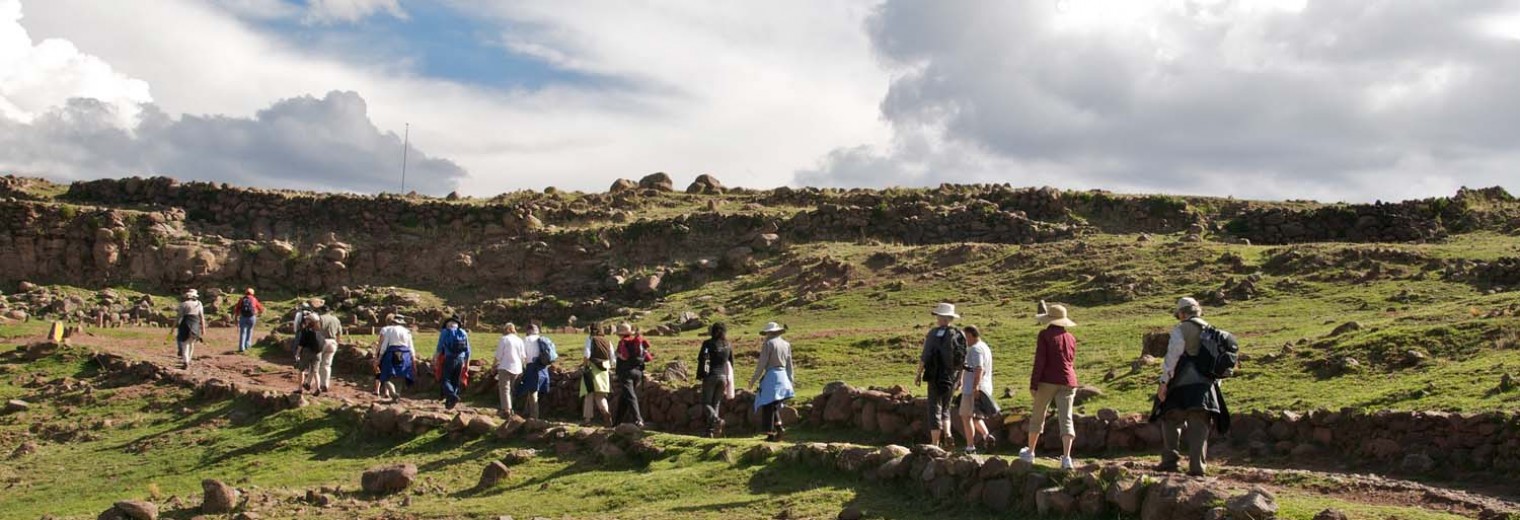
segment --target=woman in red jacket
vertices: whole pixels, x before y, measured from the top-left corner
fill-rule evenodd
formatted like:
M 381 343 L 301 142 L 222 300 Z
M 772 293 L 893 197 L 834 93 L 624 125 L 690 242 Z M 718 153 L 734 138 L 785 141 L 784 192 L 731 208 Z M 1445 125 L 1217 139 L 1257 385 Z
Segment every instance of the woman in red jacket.
M 1075 393 L 1078 383 L 1074 368 L 1076 341 L 1074 337 L 1067 329 L 1076 325 L 1068 316 L 1068 310 L 1062 305 L 1053 305 L 1046 308 L 1043 301 L 1039 303 L 1042 311 L 1036 317 L 1040 324 L 1047 326 L 1038 336 L 1030 387 L 1033 398 L 1033 412 L 1026 423 L 1028 431 L 1027 446 L 1020 451 L 1020 459 L 1030 462 L 1034 462 L 1036 446 L 1045 426 L 1046 414 L 1051 403 L 1055 401 L 1062 438 L 1063 453 L 1060 461 L 1062 469 L 1071 469 L 1075 466 L 1070 456 L 1075 434 L 1072 414 Z

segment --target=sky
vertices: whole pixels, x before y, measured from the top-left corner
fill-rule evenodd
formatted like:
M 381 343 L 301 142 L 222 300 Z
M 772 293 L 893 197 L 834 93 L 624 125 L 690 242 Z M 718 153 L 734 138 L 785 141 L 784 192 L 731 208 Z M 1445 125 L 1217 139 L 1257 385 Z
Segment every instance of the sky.
M 519 189 L 605 190 L 614 180 L 667 171 L 681 186 L 705 172 L 732 186 L 886 187 L 981 182 L 1077 189 L 1359 202 L 1449 195 L 1459 188 L 1499 185 L 1520 190 L 1520 0 L 830 0 L 778 0 L 762 3 L 715 0 L 0 0 L 0 172 L 70 180 L 152 174 L 272 188 L 490 196 Z

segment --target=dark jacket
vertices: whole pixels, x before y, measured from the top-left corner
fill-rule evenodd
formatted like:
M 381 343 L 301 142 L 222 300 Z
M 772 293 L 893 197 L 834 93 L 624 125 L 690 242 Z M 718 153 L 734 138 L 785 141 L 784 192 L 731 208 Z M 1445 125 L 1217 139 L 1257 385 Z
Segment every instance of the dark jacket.
M 697 379 L 704 379 L 710 375 L 728 375 L 726 368 L 733 360 L 732 350 L 729 343 L 725 340 L 709 339 L 703 343 L 699 352 L 697 364 Z
M 966 351 L 966 340 L 964 335 L 956 326 L 936 327 L 927 332 L 920 362 L 925 366 L 924 381 L 943 388 L 947 388 L 953 385 L 957 377 L 964 368 L 963 366 L 955 366 L 954 353 L 958 346 L 961 351 Z

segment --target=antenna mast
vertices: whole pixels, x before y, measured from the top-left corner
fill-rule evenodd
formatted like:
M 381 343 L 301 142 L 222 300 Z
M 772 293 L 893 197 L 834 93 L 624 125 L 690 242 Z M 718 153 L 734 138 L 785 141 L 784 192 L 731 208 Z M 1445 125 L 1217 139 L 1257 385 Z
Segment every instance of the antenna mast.
M 404 135 L 403 156 L 401 174 L 401 189 L 400 194 L 404 196 L 406 193 L 406 174 L 409 146 L 409 123 L 405 123 Z

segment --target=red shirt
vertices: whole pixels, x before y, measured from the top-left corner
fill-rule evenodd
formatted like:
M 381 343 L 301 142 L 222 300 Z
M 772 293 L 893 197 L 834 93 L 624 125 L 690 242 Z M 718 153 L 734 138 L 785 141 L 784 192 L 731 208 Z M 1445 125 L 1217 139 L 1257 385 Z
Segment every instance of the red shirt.
M 252 304 L 254 313 L 255 316 L 260 315 L 265 311 L 264 307 L 256 297 L 250 295 L 246 295 L 238 301 L 233 308 L 233 314 L 240 317 L 241 315 L 243 300 L 250 300 Z
M 1040 382 L 1072 387 L 1079 386 L 1074 367 L 1076 344 L 1075 337 L 1061 327 L 1051 326 L 1040 332 L 1038 337 L 1033 370 L 1031 377 L 1031 389 L 1036 388 Z

